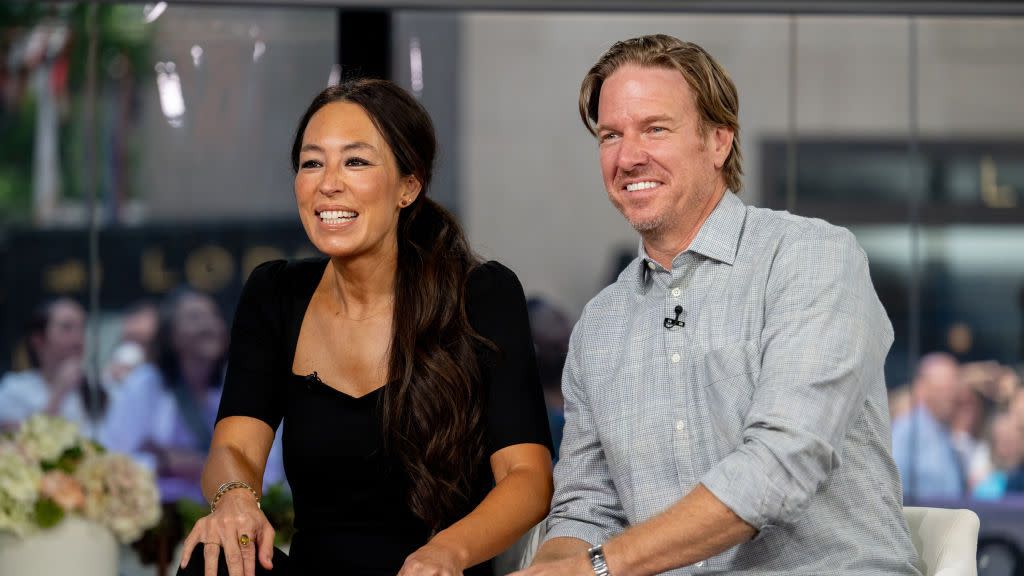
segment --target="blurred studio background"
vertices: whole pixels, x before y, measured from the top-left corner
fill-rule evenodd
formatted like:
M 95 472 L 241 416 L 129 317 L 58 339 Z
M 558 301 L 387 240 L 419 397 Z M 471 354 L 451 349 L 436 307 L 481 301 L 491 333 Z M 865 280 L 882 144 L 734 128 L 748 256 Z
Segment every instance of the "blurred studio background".
M 81 426 L 98 428 L 110 397 L 131 377 L 153 381 L 154 398 L 140 422 L 123 422 L 109 444 L 157 472 L 164 515 L 159 524 L 121 554 L 124 574 L 165 574 L 182 532 L 204 510 L 197 481 L 220 391 L 220 378 L 182 387 L 178 365 L 206 361 L 219 376 L 236 299 L 249 272 L 263 260 L 313 255 L 295 212 L 288 153 L 296 122 L 313 95 L 337 79 L 364 75 L 391 78 L 413 92 L 433 114 L 441 144 L 440 161 L 431 194 L 458 214 L 477 252 L 511 267 L 525 284 L 555 439 L 560 421 L 559 377 L 569 332 L 583 306 L 636 254 L 637 236 L 606 199 L 598 168 L 597 148 L 576 113 L 579 85 L 586 70 L 614 41 L 646 33 L 668 33 L 703 45 L 729 71 L 739 90 L 746 202 L 825 219 L 852 230 L 870 257 L 872 278 L 897 334 L 886 368 L 893 419 L 912 422 L 909 444 L 896 450 L 909 504 L 974 508 L 982 518 L 979 574 L 1024 574 L 1024 388 L 1024 8 L 1009 2 L 604 1 L 600 0 L 395 2 L 307 0 L 300 2 L 44 2 L 0 4 L 0 375 L 0 390 L 20 378 L 64 378 L 81 397 Z M 956 453 L 955 486 L 931 476 L 925 443 L 941 443 Z M 271 455 L 271 511 L 286 540 L 290 513 L 287 486 Z M 940 436 L 915 432 L 921 414 L 942 424 Z

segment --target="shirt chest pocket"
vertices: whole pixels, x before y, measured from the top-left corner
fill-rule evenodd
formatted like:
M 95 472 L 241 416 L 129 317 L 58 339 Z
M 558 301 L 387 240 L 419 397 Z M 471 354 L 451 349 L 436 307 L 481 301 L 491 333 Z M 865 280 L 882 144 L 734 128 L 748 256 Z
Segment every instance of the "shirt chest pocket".
M 751 406 L 761 370 L 761 354 L 759 344 L 752 340 L 733 343 L 707 351 L 703 357 L 702 376 L 704 385 L 700 388 L 708 414 L 712 436 L 708 439 L 716 448 L 716 460 L 724 457 L 735 449 L 741 440 L 744 423 Z

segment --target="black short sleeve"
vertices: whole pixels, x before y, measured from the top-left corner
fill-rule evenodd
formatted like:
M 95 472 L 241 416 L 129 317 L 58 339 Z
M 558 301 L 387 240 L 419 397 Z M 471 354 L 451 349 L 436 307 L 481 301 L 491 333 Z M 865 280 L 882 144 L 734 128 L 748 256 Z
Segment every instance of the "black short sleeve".
M 276 430 L 282 418 L 283 405 L 280 382 L 284 376 L 283 360 L 288 348 L 285 336 L 285 318 L 281 288 L 287 263 L 283 259 L 262 264 L 253 270 L 243 289 L 233 321 L 225 382 L 218 413 L 217 420 L 232 416 L 249 416 L 262 420 Z
M 466 306 L 468 318 L 473 329 L 496 346 L 498 351 L 483 351 L 481 371 L 486 392 L 487 447 L 490 454 L 510 445 L 525 443 L 541 444 L 551 449 L 551 438 L 543 395 L 540 383 L 523 288 L 515 274 L 498 262 L 491 261 L 477 267 L 470 275 L 467 285 Z

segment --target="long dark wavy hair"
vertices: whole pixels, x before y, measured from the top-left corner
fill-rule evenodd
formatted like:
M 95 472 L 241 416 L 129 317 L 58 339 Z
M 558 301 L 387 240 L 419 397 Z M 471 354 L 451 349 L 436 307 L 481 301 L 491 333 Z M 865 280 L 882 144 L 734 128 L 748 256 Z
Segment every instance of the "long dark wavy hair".
M 489 346 L 470 326 L 465 307 L 467 276 L 479 262 L 470 249 L 460 225 L 450 213 L 427 196 L 437 145 L 433 124 L 426 110 L 402 88 L 384 79 L 358 79 L 327 88 L 315 98 L 299 122 L 291 152 L 292 169 L 297 172 L 304 131 L 313 115 L 325 105 L 338 101 L 360 105 L 389 145 L 401 176 L 413 175 L 421 183 L 421 191 L 414 202 L 400 211 L 397 234 L 398 249 L 391 345 L 389 353 L 388 385 L 384 387 L 380 405 L 385 446 L 401 463 L 412 480 L 406 497 L 412 512 L 436 532 L 466 513 L 476 472 L 484 455 L 482 393 L 480 386 L 479 345 Z

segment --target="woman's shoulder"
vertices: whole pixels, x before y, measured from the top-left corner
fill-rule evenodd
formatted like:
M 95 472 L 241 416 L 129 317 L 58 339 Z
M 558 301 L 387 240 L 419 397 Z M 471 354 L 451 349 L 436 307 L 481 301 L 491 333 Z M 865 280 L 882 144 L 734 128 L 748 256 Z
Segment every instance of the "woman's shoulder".
M 466 301 L 467 309 L 471 314 L 480 308 L 491 306 L 498 302 L 507 302 L 511 300 L 524 300 L 523 287 L 516 274 L 511 269 L 497 261 L 491 260 L 476 265 L 470 272 L 467 279 L 466 292 Z
M 494 291 L 515 290 L 522 291 L 522 286 L 515 272 L 500 262 L 494 260 L 490 260 L 477 264 L 470 272 L 467 279 L 467 293 L 471 295 Z

